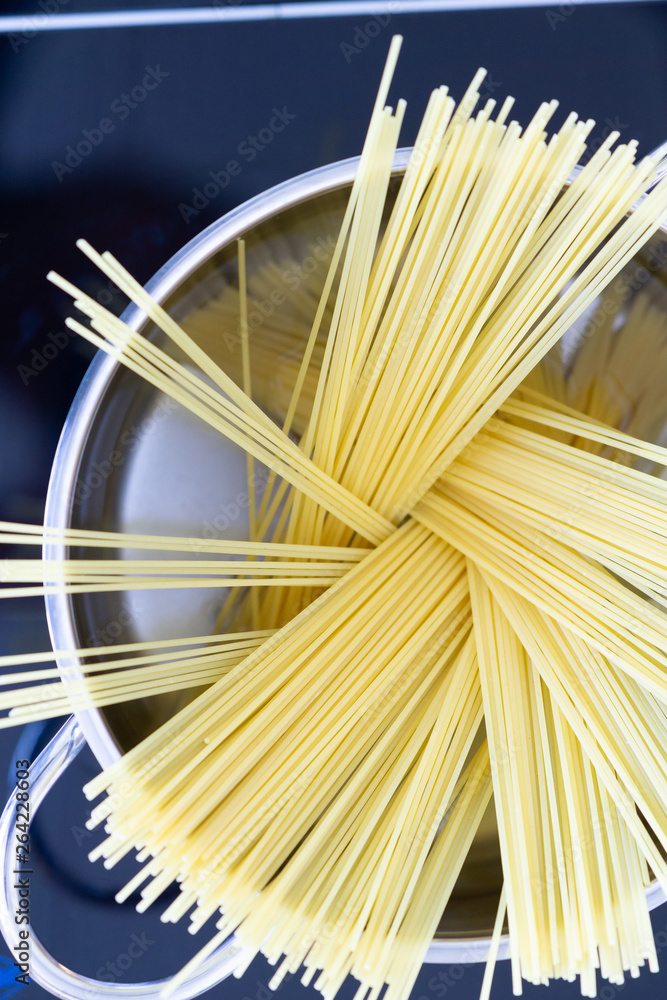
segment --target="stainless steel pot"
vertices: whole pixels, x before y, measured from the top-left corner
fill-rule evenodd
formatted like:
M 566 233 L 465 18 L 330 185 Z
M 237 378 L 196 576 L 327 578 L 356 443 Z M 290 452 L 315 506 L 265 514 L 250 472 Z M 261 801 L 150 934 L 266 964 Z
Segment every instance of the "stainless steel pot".
M 186 535 L 196 538 L 212 531 L 243 538 L 248 528 L 239 499 L 245 484 L 245 461 L 239 450 L 172 404 L 101 352 L 94 360 L 80 388 L 62 432 L 49 487 L 45 522 L 50 525 Z M 279 258 L 286 248 L 303 261 L 318 260 L 316 238 L 336 233 L 357 162 L 355 158 L 317 169 L 279 185 L 234 210 L 191 241 L 158 272 L 146 288 L 181 321 L 223 290 L 228 277 L 234 273 L 237 237 L 246 237 L 249 273 L 272 253 Z M 203 634 L 211 630 L 224 593 L 186 591 L 154 599 L 130 593 L 68 597 L 53 593 L 45 601 L 53 645 L 57 649 L 76 648 L 101 635 L 107 643 L 122 632 L 123 641 Z M 178 709 L 182 696 L 161 696 L 102 710 L 78 711 L 32 766 L 32 813 L 86 740 L 103 768 L 109 765 Z M 495 824 L 489 811 L 425 961 L 433 963 L 477 962 L 486 960 L 502 877 Z M 125 984 L 94 981 L 62 967 L 31 934 L 31 978 L 55 995 L 72 1000 L 121 995 L 127 998 L 157 998 L 163 983 Z M 4 880 L 0 897 L 0 925 L 10 948 L 17 941 L 13 913 L 18 903 L 12 877 L 15 804 L 11 799 L 0 821 L 0 841 L 4 863 Z M 229 975 L 243 956 L 233 941 L 218 949 L 194 977 L 176 993 L 177 1000 L 198 995 Z M 655 266 L 645 269 L 647 282 L 661 281 L 667 273 L 667 253 L 659 257 L 666 230 L 653 239 Z M 146 316 L 132 305 L 122 317 L 135 331 L 146 327 Z M 401 150 L 394 163 L 397 177 L 402 173 L 410 151 Z M 647 890 L 651 908 L 664 900 L 655 884 Z M 63 558 L 64 546 L 48 545 L 44 558 Z M 60 669 L 77 672 L 77 660 L 62 658 Z M 499 958 L 508 957 L 508 938 L 501 939 Z M 289 283 L 290 268 L 280 280 Z

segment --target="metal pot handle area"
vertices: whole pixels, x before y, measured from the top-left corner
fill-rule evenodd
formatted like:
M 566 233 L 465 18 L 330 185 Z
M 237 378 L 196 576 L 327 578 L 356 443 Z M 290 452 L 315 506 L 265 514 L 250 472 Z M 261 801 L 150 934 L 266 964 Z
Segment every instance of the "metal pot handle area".
M 158 998 L 169 979 L 135 984 L 103 982 L 80 975 L 68 969 L 51 956 L 36 937 L 33 926 L 15 923 L 15 913 L 21 909 L 18 883 L 23 865 L 17 865 L 17 792 L 15 788 L 0 819 L 0 855 L 3 865 L 3 877 L 0 887 L 0 927 L 14 960 L 19 962 L 16 946 L 26 944 L 19 939 L 19 930 L 29 928 L 29 978 L 62 1000 L 99 1000 L 105 996 L 126 1000 Z M 47 793 L 84 746 L 85 740 L 77 720 L 72 716 L 30 767 L 29 817 L 31 821 Z M 192 978 L 173 993 L 173 1000 L 183 1000 L 200 995 L 230 975 L 244 957 L 243 949 L 232 941 L 222 945 L 206 960 Z

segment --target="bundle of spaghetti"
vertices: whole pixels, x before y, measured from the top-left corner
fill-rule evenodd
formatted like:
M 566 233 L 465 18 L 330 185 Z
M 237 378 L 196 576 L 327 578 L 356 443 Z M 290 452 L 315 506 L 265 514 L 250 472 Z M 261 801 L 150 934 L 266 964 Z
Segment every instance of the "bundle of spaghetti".
M 591 125 L 570 116 L 548 143 L 543 131 L 556 106 L 543 104 L 524 133 L 508 119 L 509 100 L 492 121 L 493 101 L 472 117 L 482 76 L 478 74 L 458 108 L 442 88 L 433 94 L 392 214 L 382 237 L 382 218 L 403 106 L 394 115 L 384 105 L 397 50 L 394 42 L 352 192 L 281 430 L 249 397 L 247 298 L 240 281 L 243 387 L 224 374 L 112 258 L 81 247 L 188 359 L 184 364 L 131 330 L 61 278 L 54 277 L 91 321 L 92 331 L 74 319 L 69 325 L 224 434 L 282 478 L 259 505 L 253 529 L 256 544 L 272 530 L 275 543 L 344 546 L 357 535 L 376 548 L 319 597 L 308 582 L 309 604 L 297 613 L 282 589 L 262 591 L 259 624 L 279 629 L 199 697 L 87 787 L 88 796 L 108 795 L 92 812 L 90 828 L 105 824 L 106 838 L 92 854 L 111 866 L 136 848 L 144 866 L 123 894 L 142 886 L 142 910 L 177 879 L 182 893 L 164 916 L 172 921 L 191 910 L 194 931 L 219 909 L 225 916 L 197 962 L 233 929 L 251 948 L 284 960 L 280 975 L 306 961 L 307 975 L 330 998 L 350 970 L 375 997 L 388 981 L 394 1000 L 403 1000 L 433 929 L 435 903 L 425 906 L 430 876 L 448 894 L 482 815 L 490 787 L 484 749 L 471 770 L 464 771 L 485 698 L 477 663 L 482 614 L 500 627 L 499 613 L 479 589 L 473 641 L 466 557 L 474 562 L 515 632 L 503 657 L 505 681 L 523 697 L 509 722 L 494 722 L 494 754 L 523 723 L 544 745 L 493 780 L 497 799 L 516 797 L 519 780 L 529 785 L 520 833 L 506 837 L 508 912 L 520 971 L 539 982 L 553 973 L 581 974 L 587 991 L 599 948 L 603 970 L 615 978 L 653 953 L 634 955 L 634 929 L 646 927 L 636 894 L 649 865 L 666 885 L 667 871 L 659 846 L 667 848 L 663 754 L 666 614 L 590 558 L 530 525 L 498 503 L 489 510 L 476 496 L 462 503 L 454 477 L 443 477 L 400 528 L 401 513 L 423 496 L 574 320 L 586 314 L 604 287 L 657 228 L 667 206 L 666 183 L 655 186 L 652 160 L 634 166 L 634 142 L 612 151 L 613 134 L 562 193 Z M 540 955 L 532 959 L 533 930 L 517 914 L 519 859 L 532 818 L 549 845 L 528 843 L 526 865 L 545 875 L 544 851 L 561 858 L 590 835 L 602 852 L 568 868 L 539 925 Z M 563 674 L 544 664 L 515 619 L 516 602 L 547 643 L 562 646 Z M 317 373 L 310 418 L 298 446 L 288 437 L 305 385 Z M 644 705 L 658 720 L 655 733 L 638 740 L 639 708 Z M 486 712 L 497 713 L 489 684 L 494 652 L 486 650 Z M 578 688 L 574 662 L 599 684 L 590 695 Z M 593 886 L 612 904 L 613 917 L 591 906 Z M 609 839 L 597 835 L 596 815 L 612 815 Z M 315 352 L 328 311 L 331 316 L 321 360 Z M 559 913 L 582 924 L 576 931 L 561 928 Z M 608 874 L 613 857 L 632 874 Z M 615 912 L 627 903 L 633 916 L 624 921 Z M 631 705 L 618 736 L 624 697 Z M 571 456 L 568 474 L 573 481 L 580 470 Z
M 667 507 L 667 481 L 621 463 L 554 440 L 540 433 L 517 427 L 502 420 L 492 419 L 449 469 L 444 480 L 444 489 L 468 507 L 471 500 L 484 508 L 490 520 L 499 509 L 554 538 L 562 540 L 582 554 L 595 559 L 665 606 L 667 595 L 667 527 L 664 520 Z M 661 471 L 667 466 L 667 449 L 638 443 L 637 449 L 627 436 L 610 428 L 604 437 L 618 446 L 634 449 L 660 463 Z
M 582 995 L 596 996 L 596 970 L 613 983 L 622 984 L 624 970 L 635 976 L 646 959 L 655 971 L 657 962 L 645 894 L 647 875 L 645 844 L 634 839 L 642 824 L 630 796 L 616 776 L 631 775 L 629 790 L 633 793 L 638 764 L 646 764 L 654 783 L 664 786 L 664 744 L 644 734 L 645 720 L 637 694 L 607 661 L 492 576 L 469 562 L 468 568 L 508 907 L 514 992 L 520 992 L 522 977 L 537 984 L 554 975 L 571 980 L 580 974 Z M 664 861 L 657 871 L 664 881 Z

